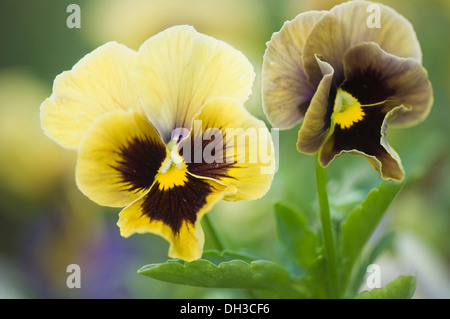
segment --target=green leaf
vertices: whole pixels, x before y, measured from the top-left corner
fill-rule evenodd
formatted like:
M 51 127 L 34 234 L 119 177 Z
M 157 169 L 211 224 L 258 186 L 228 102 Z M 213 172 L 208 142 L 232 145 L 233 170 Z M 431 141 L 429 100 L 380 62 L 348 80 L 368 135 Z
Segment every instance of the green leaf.
M 258 257 L 247 254 L 239 252 L 236 252 L 228 250 L 219 251 L 215 250 L 207 250 L 203 252 L 202 259 L 208 260 L 209 261 L 216 265 L 216 266 L 223 262 L 235 260 L 241 260 L 248 263 L 252 262 L 257 260 L 257 258 Z
M 307 270 L 308 274 L 307 276 L 304 276 L 299 279 L 300 285 L 304 291 L 305 298 L 314 299 L 322 299 L 327 298 L 328 295 L 327 288 L 328 281 L 323 279 L 326 278 L 326 264 L 323 255 L 319 255 L 318 257 L 311 265 Z
M 358 291 L 362 285 L 367 274 L 367 269 L 369 265 L 374 263 L 376 259 L 392 242 L 395 236 L 395 232 L 390 232 L 382 237 L 373 247 L 369 253 L 363 259 L 357 267 L 357 271 L 353 271 L 354 278 L 352 278 L 350 287 L 347 292 L 348 298 L 353 298 L 357 295 Z
M 360 293 L 357 297 L 359 299 L 411 299 L 415 291 L 417 280 L 416 276 L 401 276 L 396 279 L 387 285 L 386 288 L 380 288 L 374 289 L 370 291 L 364 291 Z
M 285 255 L 294 263 L 304 269 L 306 269 L 317 259 L 318 253 L 317 249 L 319 244 L 316 234 L 307 228 L 307 218 L 294 208 L 286 203 L 279 202 L 275 204 L 275 213 L 277 225 L 277 231 L 279 239 L 283 246 Z
M 353 265 L 372 234 L 381 220 L 385 212 L 400 190 L 403 184 L 390 181 L 383 181 L 380 186 L 374 189 L 369 193 L 364 202 L 353 209 L 341 225 L 341 247 L 340 251 L 341 261 L 343 265 L 341 271 L 344 279 L 344 283 L 348 282 Z
M 168 282 L 192 286 L 206 287 L 225 288 L 260 289 L 280 290 L 287 293 L 293 293 L 292 288 L 293 281 L 285 268 L 280 265 L 270 261 L 262 260 L 245 261 L 240 259 L 233 259 L 237 255 L 229 252 L 222 254 L 210 252 L 200 259 L 190 262 L 186 262 L 179 260 L 170 260 L 164 263 L 152 264 L 147 265 L 138 270 L 139 273 L 152 278 Z

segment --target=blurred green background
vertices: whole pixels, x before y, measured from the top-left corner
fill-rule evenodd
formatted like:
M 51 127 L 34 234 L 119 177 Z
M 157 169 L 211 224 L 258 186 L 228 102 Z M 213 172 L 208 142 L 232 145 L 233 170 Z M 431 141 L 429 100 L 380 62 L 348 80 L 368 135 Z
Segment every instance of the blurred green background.
M 74 177 L 76 153 L 62 148 L 45 136 L 40 128 L 39 105 L 51 93 L 53 79 L 61 72 L 69 69 L 86 54 L 107 41 L 115 40 L 135 49 L 147 38 L 168 27 L 177 24 L 191 24 L 199 31 L 225 41 L 244 53 L 254 65 L 257 76 L 252 95 L 246 106 L 252 114 L 265 121 L 261 105 L 260 83 L 261 65 L 266 43 L 274 32 L 280 29 L 284 21 L 293 19 L 300 12 L 312 9 L 328 9 L 341 1 L 211 0 L 184 1 L 180 0 L 84 0 L 2 0 L 0 6 L 0 298 L 232 298 L 249 297 L 239 290 L 211 289 L 188 287 L 156 281 L 137 274 L 137 269 L 146 264 L 166 261 L 168 245 L 162 238 L 150 234 L 121 238 L 116 224 L 119 210 L 101 207 L 90 201 L 76 188 Z M 448 32 L 450 28 L 450 2 L 445 0 L 396 0 L 384 2 L 408 18 L 413 24 L 422 47 L 424 64 L 433 85 L 435 102 L 430 115 L 426 121 L 412 128 L 388 130 L 387 139 L 402 158 L 407 178 L 406 184 L 374 235 L 375 237 L 395 231 L 395 239 L 389 247 L 376 261 L 381 267 L 381 281 L 383 286 L 399 275 L 417 273 L 418 283 L 415 298 L 450 298 L 450 155 L 449 150 L 450 120 L 450 68 Z M 264 198 L 252 202 L 220 203 L 208 214 L 229 248 L 281 262 L 272 205 L 277 200 L 289 201 L 309 216 L 312 227 L 318 226 L 313 157 L 297 153 L 295 148 L 298 127 L 279 133 L 279 166 L 271 189 Z M 334 219 L 338 220 L 373 187 L 380 183 L 380 177 L 363 158 L 344 154 L 328 167 L 330 201 Z M 69 29 L 66 24 L 67 5 L 77 3 L 81 9 L 81 29 Z M 74 263 L 81 266 L 81 288 L 70 289 L 66 286 L 67 266 Z M 206 249 L 213 247 L 207 233 Z

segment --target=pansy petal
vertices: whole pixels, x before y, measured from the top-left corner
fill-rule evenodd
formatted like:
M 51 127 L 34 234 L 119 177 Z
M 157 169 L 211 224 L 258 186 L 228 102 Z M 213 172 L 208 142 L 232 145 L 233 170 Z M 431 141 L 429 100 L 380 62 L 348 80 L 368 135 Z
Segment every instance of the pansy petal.
M 315 24 L 326 11 L 309 11 L 298 15 L 294 20 L 285 22 L 283 26 L 279 32 L 274 33 L 271 39 L 267 44 L 267 48 L 263 58 L 262 81 L 262 96 L 264 112 L 272 126 L 282 129 L 288 129 L 300 122 L 303 118 L 307 108 L 314 94 L 315 90 L 309 83 L 303 69 L 302 60 L 303 47 L 307 37 Z
M 184 185 L 161 190 L 157 181 L 147 194 L 120 212 L 118 224 L 122 236 L 127 237 L 135 233 L 152 233 L 160 235 L 170 243 L 169 254 L 170 258 L 179 258 L 190 261 L 201 257 L 203 248 L 204 238 L 200 223 L 201 217 L 231 189 L 209 180 L 202 180 L 189 175 L 187 181 Z
M 271 136 L 264 122 L 252 116 L 239 102 L 232 99 L 219 98 L 213 100 L 204 106 L 201 111 L 195 118 L 193 126 L 193 133 L 180 144 L 183 150 L 183 156 L 188 164 L 188 171 L 192 174 L 199 177 L 213 179 L 225 185 L 235 187 L 238 192 L 224 197 L 227 201 L 259 199 L 267 192 L 271 184 L 275 170 L 275 154 Z M 187 150 L 191 150 L 189 156 Z
M 327 166 L 330 162 L 343 153 L 353 153 L 363 155 L 381 175 L 383 179 L 391 179 L 401 181 L 404 177 L 404 171 L 399 156 L 390 146 L 385 139 L 386 129 L 392 114 L 395 114 L 397 108 L 405 108 L 401 106 L 396 107 L 386 114 L 385 114 L 376 109 L 384 106 L 376 106 L 365 110 L 366 114 L 364 120 L 353 124 L 352 128 L 346 129 L 342 129 L 338 126 L 336 126 L 333 133 L 324 144 L 319 153 L 319 161 L 322 166 Z
M 84 133 L 95 119 L 110 111 L 119 110 L 133 110 L 142 113 L 133 77 L 130 71 L 135 62 L 136 52 L 115 42 L 110 42 L 105 44 L 83 57 L 70 71 L 66 71 L 57 76 L 54 82 L 52 95 L 41 104 L 41 125 L 47 135 L 63 146 L 73 148 L 77 148 Z
M 333 108 L 330 104 L 333 100 L 336 90 L 333 84 L 333 77 L 334 71 L 330 65 L 316 57 L 317 62 L 323 75 L 316 92 L 306 113 L 304 121 L 298 133 L 297 150 L 307 154 L 313 154 L 317 152 L 327 137 L 330 127 L 330 115 Z
M 385 52 L 375 43 L 363 43 L 349 49 L 344 56 L 344 71 L 346 79 L 342 85 L 342 89 L 348 92 L 357 98 L 361 104 L 365 104 L 378 103 L 383 101 L 387 101 L 387 106 L 397 106 L 401 104 L 406 108 L 399 108 L 391 120 L 391 124 L 398 124 L 409 125 L 416 124 L 424 119 L 429 114 L 433 101 L 432 87 L 426 71 L 421 64 L 410 58 L 400 58 Z
M 342 59 L 346 51 L 353 46 L 363 42 L 374 42 L 379 44 L 382 49 L 391 54 L 401 57 L 410 57 L 420 63 L 422 58 L 420 46 L 413 28 L 408 20 L 391 8 L 382 4 L 365 1 L 348 1 L 333 8 L 320 19 L 311 31 L 304 46 L 303 63 L 305 71 L 311 84 L 317 86 L 322 76 L 315 60 L 315 54 L 331 65 L 335 71 L 335 77 L 339 84 L 344 78 L 342 63 Z M 372 25 L 372 20 L 379 18 L 379 27 Z
M 174 26 L 150 38 L 141 46 L 138 52 L 138 64 L 135 70 L 136 79 L 139 84 L 141 97 L 147 113 L 162 136 L 165 142 L 169 142 L 173 128 L 184 127 L 189 129 L 193 118 L 207 101 L 216 97 L 231 97 L 243 102 L 247 99 L 250 94 L 255 74 L 252 66 L 244 55 L 224 42 L 196 32 L 194 28 L 189 26 Z
M 146 193 L 154 182 L 157 172 L 168 153 L 165 146 L 154 127 L 143 117 L 136 112 L 114 111 L 103 116 L 93 123 L 86 133 L 80 145 L 76 170 L 76 181 L 80 190 L 92 200 L 100 205 L 116 207 L 123 207 L 138 199 Z

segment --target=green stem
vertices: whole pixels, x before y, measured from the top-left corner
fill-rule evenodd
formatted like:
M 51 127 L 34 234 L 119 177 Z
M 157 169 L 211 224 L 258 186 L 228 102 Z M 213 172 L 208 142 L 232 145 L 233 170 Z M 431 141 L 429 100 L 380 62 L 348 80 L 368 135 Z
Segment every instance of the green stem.
M 209 239 L 213 241 L 215 246 L 217 250 L 222 251 L 226 249 L 226 245 L 224 240 L 223 239 L 216 230 L 210 218 L 206 213 L 202 219 L 203 225 L 206 229 L 207 233 L 208 234 L 210 238 Z M 248 289 L 246 289 L 246 290 L 248 294 L 251 299 L 258 299 L 255 297 L 257 297 L 252 290 Z
M 222 251 L 224 250 L 226 246 L 223 239 L 221 237 L 216 230 L 208 215 L 209 214 L 205 214 L 202 219 L 204 227 L 207 229 L 207 233 L 210 237 L 214 244 L 214 246 L 217 250 Z
M 317 187 L 318 198 L 320 210 L 320 216 L 324 241 L 324 247 L 327 264 L 327 271 L 329 279 L 331 296 L 333 298 L 338 298 L 339 294 L 337 267 L 337 261 L 335 247 L 335 242 L 332 228 L 328 198 L 326 187 L 326 177 L 324 168 L 320 164 L 318 160 L 315 161 L 315 171 Z

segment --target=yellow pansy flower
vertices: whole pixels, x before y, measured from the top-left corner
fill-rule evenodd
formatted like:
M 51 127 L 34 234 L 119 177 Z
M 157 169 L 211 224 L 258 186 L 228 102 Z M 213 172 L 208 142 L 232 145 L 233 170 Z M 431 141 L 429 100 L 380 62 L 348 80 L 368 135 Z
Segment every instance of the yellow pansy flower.
M 101 206 L 126 207 L 120 212 L 118 224 L 121 234 L 126 237 L 136 233 L 156 233 L 170 242 L 169 257 L 193 260 L 201 256 L 204 240 L 200 222 L 203 215 L 221 198 L 230 201 L 256 199 L 264 195 L 270 186 L 275 171 L 273 144 L 265 124 L 248 113 L 243 105 L 250 94 L 255 75 L 252 67 L 244 55 L 223 42 L 199 33 L 191 26 L 174 26 L 146 40 L 137 52 L 115 42 L 107 43 L 85 56 L 69 71 L 64 72 L 55 79 L 52 95 L 41 105 L 41 118 L 42 126 L 47 135 L 65 147 L 77 149 L 76 183 L 82 192 Z M 249 132 L 256 132 L 255 149 L 250 145 Z

